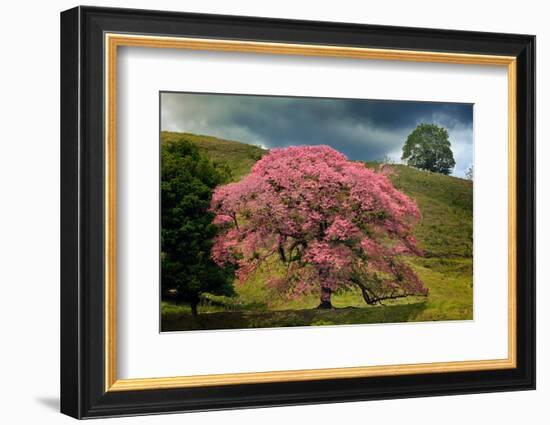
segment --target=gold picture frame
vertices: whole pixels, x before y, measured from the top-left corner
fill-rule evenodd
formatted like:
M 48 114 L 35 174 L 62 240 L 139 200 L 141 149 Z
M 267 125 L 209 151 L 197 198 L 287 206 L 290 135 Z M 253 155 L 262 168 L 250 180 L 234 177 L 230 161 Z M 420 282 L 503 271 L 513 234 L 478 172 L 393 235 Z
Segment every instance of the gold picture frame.
M 515 119 L 516 115 L 516 57 L 435 52 L 307 45 L 257 42 L 114 34 L 106 33 L 105 38 L 105 70 L 107 83 L 105 87 L 106 111 L 105 151 L 107 168 L 105 194 L 106 215 L 105 252 L 106 273 L 105 278 L 105 327 L 105 364 L 105 391 L 142 390 L 241 384 L 383 376 L 431 373 L 504 369 L 516 367 L 516 262 L 516 185 L 516 161 L 515 157 L 516 147 Z M 352 58 L 360 60 L 383 60 L 478 65 L 506 67 L 508 75 L 508 206 L 508 258 L 508 358 L 503 359 L 355 367 L 264 372 L 170 377 L 166 378 L 116 379 L 116 220 L 116 132 L 117 52 L 119 47 L 141 47 L 254 53 Z

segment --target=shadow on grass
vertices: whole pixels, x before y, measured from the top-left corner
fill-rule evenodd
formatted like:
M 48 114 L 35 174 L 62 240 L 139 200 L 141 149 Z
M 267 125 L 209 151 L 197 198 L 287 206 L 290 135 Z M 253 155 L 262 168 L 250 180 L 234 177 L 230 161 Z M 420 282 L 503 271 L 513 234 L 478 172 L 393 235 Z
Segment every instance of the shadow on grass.
M 355 308 L 351 307 L 326 310 L 313 309 L 301 310 L 261 311 L 246 311 L 224 312 L 203 313 L 195 317 L 187 313 L 183 313 L 162 318 L 162 331 L 212 330 L 221 329 L 269 328 L 278 327 L 311 326 L 345 325 L 350 324 L 387 323 L 397 323 L 414 321 L 426 307 L 426 302 L 422 302 L 402 305 Z

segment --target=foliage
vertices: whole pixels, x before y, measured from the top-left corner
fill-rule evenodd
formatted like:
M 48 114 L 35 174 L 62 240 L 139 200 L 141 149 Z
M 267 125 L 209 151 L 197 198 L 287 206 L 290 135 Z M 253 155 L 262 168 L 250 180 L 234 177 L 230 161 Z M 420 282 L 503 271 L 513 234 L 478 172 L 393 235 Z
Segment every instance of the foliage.
M 474 172 L 473 165 L 469 165 L 471 166 L 466 170 L 465 175 L 466 179 L 471 180 L 475 179 L 474 178 Z
M 281 293 L 298 296 L 314 292 L 320 293 L 320 307 L 331 307 L 331 294 L 343 288 L 359 288 L 367 304 L 374 304 L 383 300 L 427 294 L 427 290 L 410 266 L 401 257 L 407 254 L 420 255 L 412 231 L 421 216 L 416 203 L 395 188 L 385 175 L 366 168 L 363 164 L 348 161 L 345 156 L 327 146 L 307 146 L 272 150 L 253 166 L 250 174 L 237 183 L 227 184 L 216 189 L 212 199 L 212 209 L 216 214 L 215 222 L 223 231 L 216 237 L 212 252 L 213 260 L 221 266 L 232 265 L 237 268 L 237 276 L 242 283 L 263 264 L 267 264 L 275 255 L 284 266 L 282 273 L 272 274 L 267 284 Z
M 217 294 L 230 295 L 233 291 L 232 283 L 233 277 L 231 267 L 219 267 L 210 257 L 213 239 L 216 233 L 216 228 L 212 223 L 213 215 L 209 210 L 213 189 L 220 184 L 229 180 L 231 174 L 227 168 L 213 163 L 198 151 L 197 146 L 184 139 L 161 144 L 161 241 L 162 247 L 161 260 L 163 293 L 173 292 L 179 301 L 189 303 L 195 315 L 197 311 L 197 305 L 203 292 Z
M 447 130 L 434 124 L 420 123 L 409 135 L 403 147 L 402 160 L 405 160 L 408 165 L 416 168 L 449 175 L 455 165 L 455 161 L 450 147 L 449 136 Z

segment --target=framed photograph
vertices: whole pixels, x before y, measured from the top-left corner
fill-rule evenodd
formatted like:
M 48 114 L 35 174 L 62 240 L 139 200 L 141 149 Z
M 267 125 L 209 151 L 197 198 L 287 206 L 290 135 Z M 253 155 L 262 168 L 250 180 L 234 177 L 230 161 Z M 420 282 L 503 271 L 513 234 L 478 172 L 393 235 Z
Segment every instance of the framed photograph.
M 119 9 L 79 7 L 61 13 L 61 258 L 61 412 L 79 418 L 535 389 L 535 36 Z

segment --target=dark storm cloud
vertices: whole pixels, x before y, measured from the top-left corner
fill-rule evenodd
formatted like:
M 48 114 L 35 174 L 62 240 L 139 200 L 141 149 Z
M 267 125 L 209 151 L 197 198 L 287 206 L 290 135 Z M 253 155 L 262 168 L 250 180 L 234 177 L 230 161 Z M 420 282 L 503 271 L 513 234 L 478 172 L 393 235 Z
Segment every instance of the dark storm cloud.
M 162 93 L 161 98 L 161 130 L 188 132 L 210 135 L 271 148 L 295 145 L 329 145 L 340 151 L 353 160 L 377 160 L 387 157 L 399 161 L 402 146 L 408 134 L 421 122 L 435 123 L 448 129 L 452 147 L 457 164 L 453 174 L 462 176 L 472 162 L 473 117 L 472 104 L 392 101 L 255 96 L 178 93 Z

